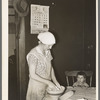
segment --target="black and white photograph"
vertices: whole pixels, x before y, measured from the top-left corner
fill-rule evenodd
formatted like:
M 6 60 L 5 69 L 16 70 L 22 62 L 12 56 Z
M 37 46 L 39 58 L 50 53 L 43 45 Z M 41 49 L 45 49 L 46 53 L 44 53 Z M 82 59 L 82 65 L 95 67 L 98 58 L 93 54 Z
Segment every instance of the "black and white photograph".
M 8 58 L 7 56 L 8 62 L 7 71 L 8 79 L 5 81 L 8 81 L 8 100 L 97 100 L 97 71 L 97 63 L 96 65 L 97 60 L 96 58 L 97 44 L 96 18 L 96 4 L 97 0 L 8 0 L 8 12 L 6 17 L 8 17 L 8 34 L 7 32 L 8 39 L 4 38 L 8 43 L 8 51 L 7 49 Z

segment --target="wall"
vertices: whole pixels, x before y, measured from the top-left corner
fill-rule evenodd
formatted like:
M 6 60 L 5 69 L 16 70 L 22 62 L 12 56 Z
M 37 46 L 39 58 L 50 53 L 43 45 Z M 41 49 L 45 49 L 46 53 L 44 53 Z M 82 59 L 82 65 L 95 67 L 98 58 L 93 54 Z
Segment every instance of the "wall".
M 33 4 L 31 3 L 38 4 L 49 5 L 50 7 L 50 31 L 53 32 L 57 40 L 57 44 L 53 47 L 52 52 L 52 54 L 54 58 L 53 63 L 52 61 L 55 70 L 58 81 L 63 85 L 66 85 L 66 82 L 64 72 L 67 70 L 77 70 L 86 69 L 86 67 L 84 67 L 85 63 L 85 56 L 84 58 L 85 50 L 85 38 L 89 39 L 88 38 L 83 36 L 89 33 L 88 30 L 91 30 L 91 32 L 94 30 L 92 38 L 90 38 L 90 40 L 93 39 L 95 45 L 95 37 L 94 39 L 95 33 L 95 25 L 95 17 L 90 17 L 91 21 L 92 19 L 91 23 L 87 21 L 88 16 L 94 16 L 95 16 L 94 3 L 95 1 L 96 0 L 92 0 L 93 2 L 92 2 L 89 0 L 53 0 L 54 4 L 53 6 L 52 1 L 42 0 L 43 1 L 39 0 L 33 1 L 30 0 L 29 4 Z M 26 18 L 26 37 L 25 35 L 26 40 L 25 45 L 26 43 L 26 51 L 25 49 L 26 55 L 30 50 L 31 49 L 37 45 L 37 41 L 38 41 L 36 37 L 38 35 L 31 35 L 30 32 L 30 12 L 29 14 Z M 28 70 L 27 61 L 26 63 L 26 69 L 27 83 L 28 81 Z M 88 24 L 88 25 L 92 23 L 92 24 L 93 25 L 87 28 L 87 22 Z M 90 7 L 92 4 L 92 9 L 90 9 Z M 88 8 L 88 4 L 90 4 L 89 8 Z M 87 6 L 85 6 L 86 4 Z M 91 14 L 92 12 L 92 15 Z
M 52 27 L 50 27 L 56 34 L 58 38 L 57 37 L 58 42 L 55 46 L 53 50 L 54 59 L 53 64 L 55 68 L 56 74 L 59 81 L 62 85 L 66 85 L 65 76 L 64 72 L 67 70 L 82 69 L 83 67 L 83 35 L 83 16 L 84 18 L 83 11 L 83 1 L 77 0 L 75 1 L 69 0 L 65 1 L 59 1 L 56 6 L 51 8 L 51 11 L 50 16 L 51 14 L 50 25 Z M 53 10 L 54 9 L 56 10 Z
M 97 85 L 96 84 L 96 72 L 95 74 L 96 68 L 96 15 L 95 17 L 96 11 L 96 4 L 95 0 L 85 0 L 84 3 L 85 3 L 84 8 L 85 8 L 84 11 L 84 57 L 85 61 L 84 59 L 85 69 L 90 70 L 92 70 L 94 72 L 93 75 L 93 86 Z

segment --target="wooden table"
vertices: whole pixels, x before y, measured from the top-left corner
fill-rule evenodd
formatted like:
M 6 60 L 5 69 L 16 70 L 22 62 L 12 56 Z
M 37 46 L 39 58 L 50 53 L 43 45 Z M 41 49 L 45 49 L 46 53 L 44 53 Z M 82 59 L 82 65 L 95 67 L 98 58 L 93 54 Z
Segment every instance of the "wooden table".
M 96 100 L 96 88 L 94 87 L 88 88 L 74 87 L 76 88 L 68 87 L 64 93 L 63 95 L 52 95 L 48 94 L 43 100 L 76 100 L 80 99 L 85 98 L 88 100 Z M 72 96 L 68 98 L 68 94 L 67 96 L 66 93 L 72 90 L 76 91 L 75 92 Z M 64 98 L 62 99 L 57 99 L 60 98 L 60 96 L 63 96 L 64 94 Z
M 74 90 L 75 92 L 71 97 L 66 100 L 76 100 L 80 99 L 85 98 L 88 100 L 96 100 L 96 88 L 94 87 L 86 88 L 76 87 L 72 88 L 71 87 L 67 88 L 67 90 L 65 92 L 65 93 L 69 91 Z

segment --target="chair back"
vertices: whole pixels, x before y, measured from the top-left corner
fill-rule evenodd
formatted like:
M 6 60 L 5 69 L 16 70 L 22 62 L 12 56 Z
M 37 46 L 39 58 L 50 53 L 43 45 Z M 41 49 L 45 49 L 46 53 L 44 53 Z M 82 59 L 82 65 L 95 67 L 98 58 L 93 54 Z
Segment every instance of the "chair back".
M 65 76 L 66 76 L 67 85 L 70 86 L 70 80 L 69 77 L 71 77 L 71 80 L 72 80 L 72 84 L 74 84 L 77 73 L 80 72 L 80 71 L 65 71 Z M 92 76 L 93 76 L 93 72 L 92 71 L 81 71 L 84 72 L 89 79 L 89 85 L 91 87 L 92 84 Z M 87 79 L 87 78 L 86 78 Z M 87 81 L 87 80 L 86 81 Z

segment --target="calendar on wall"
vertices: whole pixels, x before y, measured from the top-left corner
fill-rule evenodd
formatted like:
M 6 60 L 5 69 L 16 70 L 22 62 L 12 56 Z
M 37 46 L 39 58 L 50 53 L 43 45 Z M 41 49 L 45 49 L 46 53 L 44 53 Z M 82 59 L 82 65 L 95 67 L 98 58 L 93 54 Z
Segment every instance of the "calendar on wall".
M 32 4 L 31 7 L 31 21 L 30 19 L 31 23 L 30 21 L 31 25 L 31 34 L 39 34 L 37 33 L 48 31 L 49 27 L 49 6 L 45 6 L 37 5 Z

